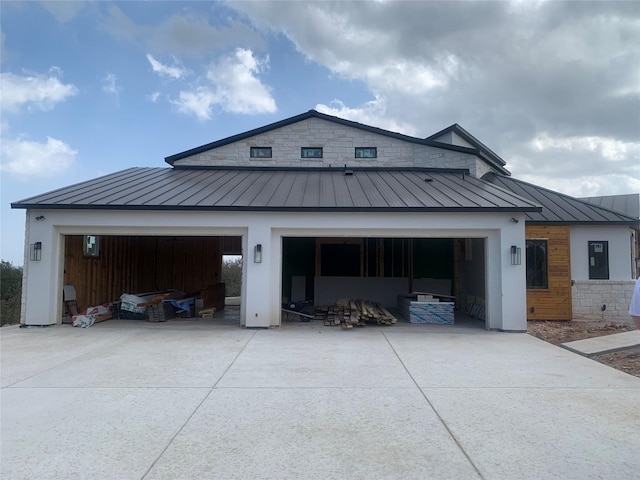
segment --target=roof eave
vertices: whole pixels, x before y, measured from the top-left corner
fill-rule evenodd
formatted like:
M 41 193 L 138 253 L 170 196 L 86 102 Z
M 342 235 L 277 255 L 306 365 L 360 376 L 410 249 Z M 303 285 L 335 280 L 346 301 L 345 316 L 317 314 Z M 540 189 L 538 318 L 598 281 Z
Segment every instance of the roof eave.
M 182 206 L 178 205 L 170 206 L 122 205 L 76 205 L 42 204 L 12 203 L 10 208 L 21 209 L 58 210 L 105 210 L 128 211 L 215 211 L 226 212 L 230 211 L 253 212 L 341 212 L 354 213 L 359 212 L 398 213 L 402 212 L 421 213 L 488 213 L 505 212 L 514 213 L 541 212 L 541 207 L 356 207 L 352 206 L 348 207 L 323 206 L 309 207 L 300 206 L 292 207 L 282 206 L 278 207 L 230 206 Z

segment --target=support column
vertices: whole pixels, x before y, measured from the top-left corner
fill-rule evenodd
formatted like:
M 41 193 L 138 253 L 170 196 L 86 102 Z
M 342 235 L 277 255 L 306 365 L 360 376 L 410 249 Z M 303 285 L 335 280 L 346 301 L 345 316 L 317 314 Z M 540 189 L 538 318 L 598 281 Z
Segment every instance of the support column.
M 259 226 L 253 226 L 248 229 L 246 250 L 247 254 L 244 262 L 246 267 L 245 276 L 246 280 L 245 309 L 245 327 L 250 328 L 266 328 L 270 327 L 269 308 L 270 280 L 269 274 L 271 263 L 271 236 L 269 227 Z

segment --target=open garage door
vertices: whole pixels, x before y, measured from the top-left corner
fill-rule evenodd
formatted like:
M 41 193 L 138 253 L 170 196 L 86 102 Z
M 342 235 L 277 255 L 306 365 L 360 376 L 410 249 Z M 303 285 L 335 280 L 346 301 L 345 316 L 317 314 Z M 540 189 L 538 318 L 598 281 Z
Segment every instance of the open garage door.
M 118 304 L 123 294 L 129 294 L 147 298 L 152 294 L 162 295 L 172 291 L 171 298 L 186 300 L 173 305 L 173 312 L 187 318 L 196 316 L 199 310 L 215 308 L 217 317 L 221 317 L 225 307 L 225 287 L 221 276 L 223 255 L 242 255 L 241 237 L 201 236 L 158 236 L 66 235 L 64 241 L 65 248 L 64 261 L 64 286 L 73 286 L 78 312 L 95 305 Z M 70 314 L 68 302 L 64 302 L 63 319 Z M 165 315 L 171 314 L 168 308 Z
M 411 317 L 406 307 L 407 301 L 417 300 L 417 292 L 432 294 L 434 301 L 452 304 L 458 320 L 481 322 L 484 327 L 485 316 L 484 309 L 486 294 L 486 240 L 482 238 L 355 238 L 283 237 L 282 289 L 284 301 L 296 306 L 302 304 L 317 307 L 331 305 L 346 299 L 369 300 L 391 311 L 400 321 L 409 321 Z

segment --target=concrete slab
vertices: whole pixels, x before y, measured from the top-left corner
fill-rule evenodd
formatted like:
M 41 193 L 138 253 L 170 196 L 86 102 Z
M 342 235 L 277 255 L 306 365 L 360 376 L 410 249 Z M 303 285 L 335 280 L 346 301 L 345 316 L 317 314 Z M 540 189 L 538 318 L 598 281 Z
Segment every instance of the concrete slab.
M 630 408 L 631 404 L 640 402 L 640 390 L 636 388 L 622 391 L 618 388 L 424 388 L 425 395 L 486 479 L 552 480 L 581 479 L 637 479 L 640 466 L 638 451 L 640 444 L 640 415 L 637 408 Z
M 344 331 L 339 328 L 310 327 L 301 329 L 277 329 L 256 331 L 256 341 L 250 343 L 219 384 L 220 388 L 241 387 L 285 388 L 300 387 L 344 387 L 348 388 L 361 387 L 377 388 L 386 387 L 406 388 L 415 386 L 412 380 L 386 340 L 379 332 L 363 329 L 352 331 Z
M 161 326 L 106 322 L 87 329 L 62 328 L 1 330 L 3 372 L 0 477 L 7 479 L 116 478 L 120 479 L 205 478 L 218 479 L 271 478 L 299 480 L 326 478 L 442 479 L 637 478 L 640 462 L 637 455 L 640 393 L 640 379 L 527 335 L 494 332 L 454 326 L 432 328 L 410 325 L 345 331 L 302 323 L 271 330 L 246 330 L 196 322 Z
M 345 479 L 469 479 L 480 478 L 472 465 L 456 444 L 417 389 L 315 388 L 223 388 L 213 391 L 144 480 L 208 478 L 221 479 L 302 479 L 306 480 Z
M 71 388 L 4 388 L 2 392 L 1 418 L 2 422 L 2 453 L 0 477 L 6 479 L 97 479 L 141 479 L 146 472 L 209 392 L 209 389 Z
M 98 332 L 96 328 L 83 329 L 66 326 L 19 328 L 18 326 L 0 328 L 1 380 L 1 386 L 5 387 L 52 369 L 105 345 L 113 344 L 126 337 L 129 333 L 120 329 L 107 332 Z
M 631 347 L 640 346 L 640 330 L 633 330 L 626 332 L 586 339 L 563 343 L 562 347 L 574 352 L 584 355 L 592 355 L 620 350 Z
M 91 351 L 77 356 L 70 360 L 13 385 L 17 387 L 64 387 L 68 388 L 105 387 L 115 388 L 132 387 L 213 387 L 256 332 L 241 329 L 201 332 L 197 334 L 194 330 L 177 328 L 168 330 L 129 329 L 126 336 L 121 336 L 107 343 L 97 343 Z
M 416 383 L 421 387 L 459 388 L 482 387 L 486 388 L 513 387 L 567 388 L 572 387 L 606 388 L 615 385 L 622 387 L 637 387 L 640 379 L 585 358 L 526 334 L 479 331 L 474 334 L 461 332 L 455 333 L 432 334 L 400 332 L 386 330 L 385 335 Z

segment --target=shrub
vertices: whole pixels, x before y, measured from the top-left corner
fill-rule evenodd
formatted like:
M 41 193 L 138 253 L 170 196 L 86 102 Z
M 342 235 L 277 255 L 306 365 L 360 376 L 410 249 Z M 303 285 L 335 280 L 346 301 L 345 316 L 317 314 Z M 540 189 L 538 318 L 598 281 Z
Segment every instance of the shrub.
M 221 278 L 225 285 L 225 295 L 229 297 L 239 296 L 241 295 L 242 273 L 242 257 L 236 257 L 229 259 L 224 259 L 222 266 Z
M 22 267 L 16 267 L 10 262 L 1 260 L 0 289 L 0 325 L 19 323 L 20 319 L 22 283 Z

